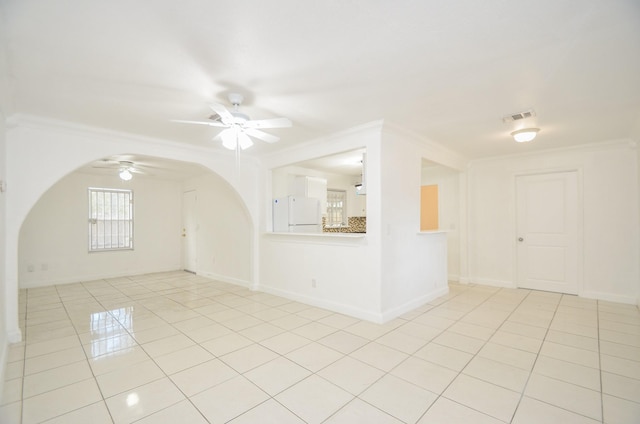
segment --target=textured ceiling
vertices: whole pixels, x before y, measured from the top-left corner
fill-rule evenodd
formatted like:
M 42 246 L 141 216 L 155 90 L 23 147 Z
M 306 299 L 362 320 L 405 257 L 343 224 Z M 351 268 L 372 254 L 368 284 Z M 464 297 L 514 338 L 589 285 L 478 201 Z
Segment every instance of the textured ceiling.
M 471 158 L 478 158 L 640 136 L 640 2 L 636 0 L 443 1 L 423 0 L 394 2 L 378 0 L 324 1 L 275 0 L 271 1 L 153 0 L 124 1 L 50 0 L 0 0 L 0 16 L 11 98 L 3 102 L 10 113 L 22 113 L 220 149 L 212 139 L 219 132 L 213 128 L 173 123 L 171 119 L 201 120 L 212 114 L 206 102 L 225 102 L 228 92 L 238 91 L 246 96 L 241 110 L 256 119 L 284 116 L 293 120 L 293 128 L 268 131 L 283 138 L 273 146 L 260 142 L 245 153 L 258 155 L 381 118 Z M 515 127 L 502 122 L 503 115 L 533 108 L 539 116 L 530 123 L 542 129 L 533 143 L 515 144 L 508 135 Z

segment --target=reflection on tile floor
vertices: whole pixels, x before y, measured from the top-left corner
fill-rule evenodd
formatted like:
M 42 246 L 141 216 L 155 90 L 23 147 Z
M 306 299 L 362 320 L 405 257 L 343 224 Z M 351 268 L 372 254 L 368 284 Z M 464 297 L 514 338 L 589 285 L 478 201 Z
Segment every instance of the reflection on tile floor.
M 596 301 L 552 293 L 452 284 L 450 294 L 381 326 L 267 294 L 181 272 L 170 272 L 24 290 L 20 294 L 21 325 L 26 342 L 10 346 L 0 410 L 0 423 L 13 423 L 249 423 L 640 423 L 640 312 L 635 306 Z

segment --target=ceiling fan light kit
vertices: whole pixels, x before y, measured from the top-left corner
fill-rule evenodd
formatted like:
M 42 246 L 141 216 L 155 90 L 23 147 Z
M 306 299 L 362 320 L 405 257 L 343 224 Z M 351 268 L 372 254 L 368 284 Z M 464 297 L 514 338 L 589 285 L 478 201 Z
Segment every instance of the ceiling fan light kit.
M 172 120 L 175 122 L 205 125 L 222 128 L 226 128 L 215 138 L 221 138 L 223 147 L 230 150 L 245 149 L 250 147 L 254 144 L 250 137 L 253 137 L 269 143 L 273 143 L 278 141 L 279 137 L 261 131 L 261 129 L 278 128 L 285 128 L 293 126 L 291 122 L 288 118 L 276 118 L 260 120 L 251 120 L 249 116 L 237 110 L 245 98 L 239 93 L 230 93 L 228 96 L 229 102 L 233 105 L 233 110 L 229 110 L 224 106 L 217 103 L 213 103 L 209 105 L 215 113 L 206 121 Z
M 525 128 L 512 132 L 511 135 L 515 141 L 520 143 L 532 141 L 540 130 L 539 128 Z
M 120 170 L 119 177 L 124 181 L 130 181 L 132 178 L 132 174 L 127 168 Z

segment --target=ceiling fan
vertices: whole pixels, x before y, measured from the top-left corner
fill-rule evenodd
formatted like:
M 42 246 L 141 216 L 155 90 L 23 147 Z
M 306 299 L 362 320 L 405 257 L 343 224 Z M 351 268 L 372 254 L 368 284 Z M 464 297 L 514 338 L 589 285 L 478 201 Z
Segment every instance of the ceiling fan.
M 250 137 L 253 137 L 269 143 L 273 143 L 278 141 L 279 137 L 266 133 L 260 129 L 281 128 L 292 127 L 292 122 L 286 118 L 277 118 L 258 120 L 251 120 L 249 116 L 239 111 L 239 107 L 244 99 L 243 95 L 236 93 L 229 93 L 228 98 L 234 109 L 229 111 L 224 105 L 213 103 L 209 105 L 215 113 L 209 117 L 209 121 L 171 120 L 174 122 L 205 125 L 216 127 L 226 128 L 215 137 L 221 139 L 224 147 L 231 150 L 241 149 L 245 149 L 252 146 L 253 142 Z
M 125 181 L 131 180 L 133 176 L 133 173 L 142 174 L 147 174 L 140 166 L 136 165 L 131 161 L 121 160 L 103 159 L 93 163 L 91 168 L 101 168 L 118 170 L 118 174 L 121 179 Z

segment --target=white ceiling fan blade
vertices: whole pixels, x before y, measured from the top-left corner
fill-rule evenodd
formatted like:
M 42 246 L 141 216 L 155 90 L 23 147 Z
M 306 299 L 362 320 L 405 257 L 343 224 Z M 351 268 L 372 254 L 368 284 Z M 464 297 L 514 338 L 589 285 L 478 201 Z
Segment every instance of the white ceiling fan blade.
M 232 128 L 229 128 L 222 131 L 219 135 L 222 140 L 222 143 L 224 147 L 230 150 L 235 150 L 237 145 L 236 129 Z
M 292 126 L 292 122 L 287 118 L 271 118 L 273 119 L 255 120 L 247 121 L 242 125 L 246 128 L 258 128 L 262 129 L 273 128 L 286 128 Z
M 101 159 L 91 163 L 91 167 L 94 168 L 111 169 L 120 167 L 120 162 L 116 160 L 106 159 Z
M 181 120 L 171 120 L 171 122 L 183 123 L 192 124 L 197 124 L 210 126 L 219 127 L 226 127 L 228 126 L 220 122 L 212 121 L 201 121 Z
M 248 129 L 245 129 L 246 134 L 259 139 L 268 143 L 273 143 L 279 141 L 280 138 L 276 136 L 272 135 L 256 129 L 250 128 L 246 128 Z
M 254 144 L 250 138 L 246 133 L 241 131 L 242 132 L 238 132 L 237 137 L 238 142 L 240 146 L 243 150 L 250 147 Z
M 133 167 L 129 167 L 128 169 L 130 172 L 144 175 L 148 173 L 143 170 L 142 170 L 139 168 Z
M 233 115 L 229 112 L 225 106 L 215 103 L 214 103 L 209 104 L 209 105 L 213 111 L 217 113 L 220 117 L 223 124 L 224 122 L 225 126 L 228 126 L 234 123 L 234 119 Z

